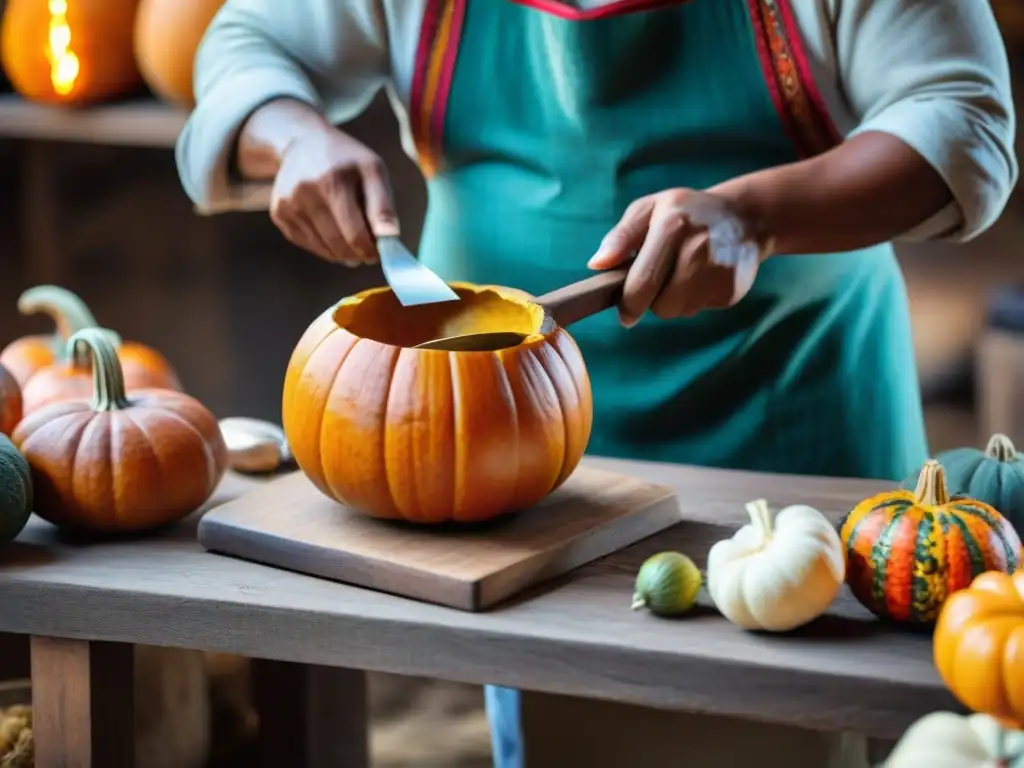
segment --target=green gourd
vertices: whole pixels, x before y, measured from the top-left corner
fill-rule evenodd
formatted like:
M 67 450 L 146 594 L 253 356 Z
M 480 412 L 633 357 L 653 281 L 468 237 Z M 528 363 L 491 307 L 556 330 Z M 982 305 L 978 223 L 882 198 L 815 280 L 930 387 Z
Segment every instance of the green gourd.
M 663 552 L 652 556 L 644 562 L 637 576 L 632 604 L 633 611 L 646 608 L 656 615 L 669 616 L 685 613 L 695 605 L 702 582 L 702 576 L 698 568 L 690 558 L 678 552 Z
M 0 544 L 6 543 L 15 539 L 25 526 L 30 516 L 33 505 L 33 490 L 31 472 L 27 461 L 7 437 L 0 433 Z
M 948 487 L 951 494 L 968 497 L 985 503 L 993 507 L 1008 519 L 1018 534 L 1024 534 L 1024 454 L 1018 454 L 1010 438 L 1000 434 L 993 434 L 984 451 L 970 447 L 958 448 L 938 454 L 936 458 L 944 468 Z M 915 474 L 903 482 L 904 488 L 914 488 L 919 474 Z

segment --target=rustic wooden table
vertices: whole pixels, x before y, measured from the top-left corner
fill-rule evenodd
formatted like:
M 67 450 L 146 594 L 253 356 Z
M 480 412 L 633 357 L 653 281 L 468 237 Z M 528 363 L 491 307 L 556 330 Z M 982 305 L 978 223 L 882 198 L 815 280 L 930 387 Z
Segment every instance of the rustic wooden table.
M 306 766 L 358 766 L 366 762 L 364 669 L 471 682 L 507 684 L 538 691 L 639 704 L 667 710 L 699 711 L 827 731 L 850 731 L 894 739 L 917 717 L 939 708 L 956 708 L 932 667 L 930 638 L 881 626 L 844 593 L 827 616 L 805 629 L 784 637 L 759 636 L 738 630 L 708 608 L 682 620 L 663 620 L 628 610 L 635 569 L 652 552 L 678 548 L 702 562 L 710 545 L 745 522 L 744 502 L 762 496 L 774 505 L 807 502 L 837 520 L 854 502 L 879 489 L 877 482 L 765 475 L 591 458 L 590 463 L 674 486 L 688 521 L 485 614 L 471 614 L 342 585 L 207 553 L 196 544 L 194 519 L 155 539 L 85 544 L 62 541 L 53 528 L 36 518 L 0 562 L 0 631 L 30 635 L 39 764 L 47 766 L 131 765 L 131 643 L 227 652 L 306 665 L 305 690 L 292 691 L 308 712 Z M 212 504 L 234 497 L 257 482 L 233 476 L 226 479 Z

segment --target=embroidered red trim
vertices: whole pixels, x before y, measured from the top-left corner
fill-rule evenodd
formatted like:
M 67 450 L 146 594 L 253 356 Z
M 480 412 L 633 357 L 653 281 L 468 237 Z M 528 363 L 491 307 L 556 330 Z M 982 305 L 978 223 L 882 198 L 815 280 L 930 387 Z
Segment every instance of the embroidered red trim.
M 466 0 L 427 0 L 424 12 L 415 60 L 415 67 L 410 96 L 410 122 L 421 170 L 428 177 L 436 174 L 441 158 L 441 143 L 449 94 L 464 21 Z
M 563 19 L 574 21 L 587 21 L 659 9 L 684 3 L 691 0 L 619 0 L 597 7 L 589 9 L 580 9 L 568 4 L 562 0 L 511 0 L 511 1 Z
M 810 72 L 808 60 L 788 0 L 747 0 L 759 55 L 766 84 L 783 125 L 800 157 L 816 156 L 834 147 L 843 140 L 829 116 L 823 100 Z

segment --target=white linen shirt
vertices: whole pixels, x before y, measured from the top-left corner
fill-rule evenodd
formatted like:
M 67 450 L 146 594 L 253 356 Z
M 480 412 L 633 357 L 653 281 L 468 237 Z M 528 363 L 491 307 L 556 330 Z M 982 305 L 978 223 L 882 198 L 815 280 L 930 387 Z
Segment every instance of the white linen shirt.
M 812 75 L 830 117 L 843 136 L 877 130 L 898 137 L 925 158 L 949 185 L 955 202 L 898 239 L 919 241 L 936 238 L 966 241 L 991 226 L 1004 209 L 1019 175 L 1014 150 L 1015 123 L 1008 63 L 1001 35 L 987 0 L 789 0 Z M 197 104 L 177 144 L 177 163 L 184 188 L 201 212 L 262 208 L 268 203 L 267 184 L 238 183 L 229 177 L 230 157 L 242 124 L 255 109 L 274 98 L 289 97 L 315 106 L 334 123 L 346 122 L 362 111 L 381 88 L 386 89 L 401 126 L 405 151 L 416 157 L 407 115 L 421 21 L 427 0 L 226 0 L 207 32 L 197 54 L 194 79 Z M 618 0 L 576 0 L 579 7 L 594 7 Z

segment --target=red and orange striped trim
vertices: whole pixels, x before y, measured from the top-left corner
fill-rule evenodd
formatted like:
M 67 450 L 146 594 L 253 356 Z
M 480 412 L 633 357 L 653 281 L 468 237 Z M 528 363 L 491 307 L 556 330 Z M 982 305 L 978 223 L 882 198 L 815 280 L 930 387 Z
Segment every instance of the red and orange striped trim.
M 842 137 L 829 116 L 822 97 L 813 80 L 808 61 L 790 5 L 790 0 L 747 0 L 765 80 L 784 128 L 801 158 L 811 157 L 823 153 L 841 143 Z
M 421 170 L 428 178 L 436 173 L 440 163 L 445 114 L 465 15 L 466 0 L 427 0 L 416 56 L 414 74 L 410 97 L 410 117 Z

